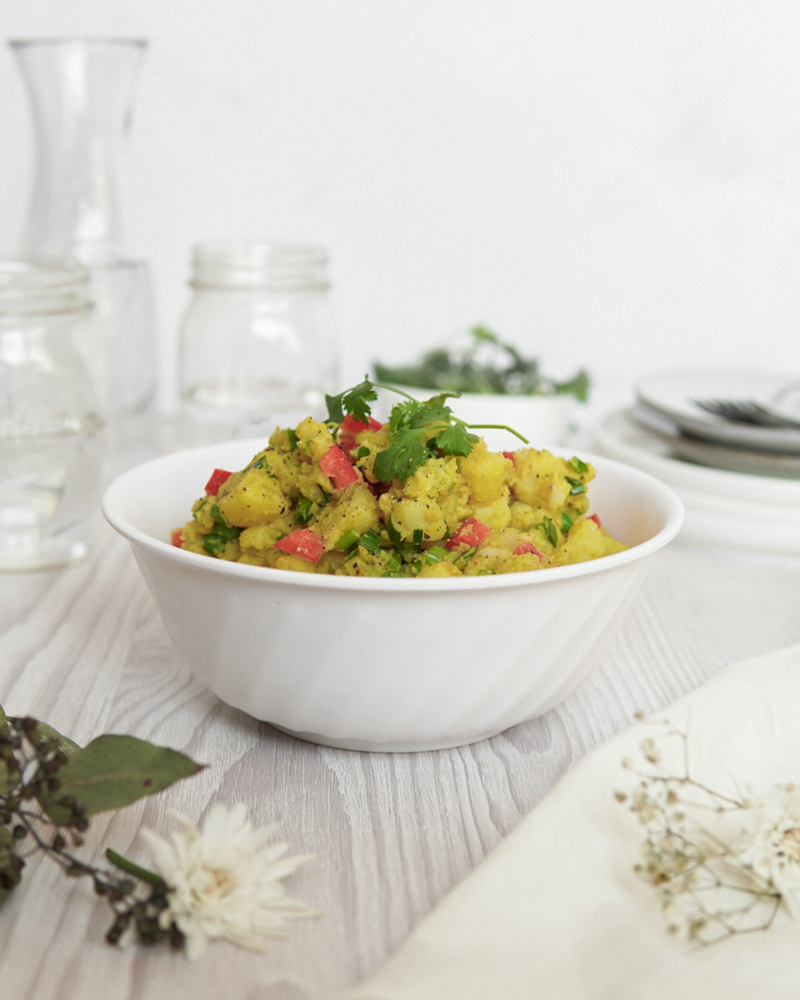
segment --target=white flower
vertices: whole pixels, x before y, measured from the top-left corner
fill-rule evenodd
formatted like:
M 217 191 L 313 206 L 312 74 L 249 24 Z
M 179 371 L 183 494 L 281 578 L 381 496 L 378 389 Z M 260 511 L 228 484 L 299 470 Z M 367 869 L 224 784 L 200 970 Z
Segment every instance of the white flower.
M 222 804 L 213 805 L 201 832 L 187 817 L 172 811 L 167 812 L 181 827 L 166 840 L 145 827 L 140 831 L 157 871 L 171 888 L 169 908 L 162 913 L 162 926 L 167 927 L 173 921 L 185 936 L 188 957 L 194 958 L 202 953 L 211 939 L 224 938 L 246 948 L 264 951 L 264 936 L 285 937 L 284 922 L 288 918 L 316 915 L 304 903 L 286 896 L 281 880 L 314 855 L 286 857 L 287 843 L 266 844 L 278 828 L 276 823 L 255 830 L 248 819 L 246 804 L 238 803 L 229 810 Z
M 778 786 L 760 800 L 748 803 L 748 844 L 740 853 L 741 860 L 752 867 L 753 871 L 765 879 L 770 879 L 781 895 L 784 903 L 794 919 L 800 919 L 800 790 L 792 786 Z

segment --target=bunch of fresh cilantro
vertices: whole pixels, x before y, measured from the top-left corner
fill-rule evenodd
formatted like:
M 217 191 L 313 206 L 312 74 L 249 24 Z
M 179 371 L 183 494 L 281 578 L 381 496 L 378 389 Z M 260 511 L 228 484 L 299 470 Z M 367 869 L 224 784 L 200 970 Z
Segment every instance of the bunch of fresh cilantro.
M 335 396 L 326 396 L 329 423 L 338 426 L 348 413 L 358 422 L 367 423 L 371 412 L 371 403 L 378 399 L 377 389 L 381 388 L 401 394 L 405 399 L 394 406 L 389 417 L 389 446 L 377 455 L 374 466 L 374 474 L 381 482 L 404 481 L 431 458 L 441 455 L 468 456 L 479 437 L 469 429 L 505 429 L 527 444 L 527 439 L 507 425 L 484 424 L 480 425 L 468 424 L 454 416 L 446 400 L 459 397 L 460 393 L 445 392 L 421 402 L 395 387 L 366 379 L 360 384 Z

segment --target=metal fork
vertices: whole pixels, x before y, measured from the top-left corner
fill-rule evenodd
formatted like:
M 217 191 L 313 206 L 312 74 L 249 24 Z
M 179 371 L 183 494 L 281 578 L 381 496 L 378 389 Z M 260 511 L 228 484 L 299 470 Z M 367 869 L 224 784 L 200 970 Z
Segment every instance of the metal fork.
M 693 400 L 695 404 L 706 411 L 729 421 L 756 426 L 779 428 L 789 428 L 800 429 L 800 422 L 784 416 L 758 402 L 750 400 Z

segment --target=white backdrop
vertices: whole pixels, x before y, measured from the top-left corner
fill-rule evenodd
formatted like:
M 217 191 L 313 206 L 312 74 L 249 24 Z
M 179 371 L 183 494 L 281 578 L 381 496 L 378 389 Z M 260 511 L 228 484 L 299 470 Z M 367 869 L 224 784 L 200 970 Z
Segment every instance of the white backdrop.
M 1 24 L 7 37 L 71 35 L 142 36 L 152 41 L 141 80 L 130 150 L 135 184 L 126 212 L 130 248 L 152 260 L 158 293 L 163 403 L 171 399 L 176 325 L 186 299 L 189 249 L 200 238 L 243 235 L 326 244 L 331 252 L 345 382 L 359 377 L 373 358 L 402 362 L 459 326 L 482 320 L 564 375 L 583 363 L 597 376 L 633 379 L 648 371 L 694 365 L 756 367 L 800 373 L 800 8 L 789 0 L 517 0 L 26 0 L 25 4 L 3 0 Z M 31 136 L 26 96 L 10 50 L 0 51 L 0 251 L 13 251 L 22 223 L 31 170 Z

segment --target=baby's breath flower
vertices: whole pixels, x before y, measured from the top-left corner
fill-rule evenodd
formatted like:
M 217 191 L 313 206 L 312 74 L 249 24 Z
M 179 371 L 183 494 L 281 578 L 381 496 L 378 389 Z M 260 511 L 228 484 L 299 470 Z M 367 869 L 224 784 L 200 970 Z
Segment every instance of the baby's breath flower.
M 652 738 L 648 737 L 641 742 L 640 749 L 645 758 L 651 763 L 656 764 L 660 763 L 661 755 Z
M 746 832 L 749 842 L 741 854 L 742 861 L 751 867 L 754 872 L 773 883 L 781 894 L 783 903 L 795 919 L 800 919 L 800 792 L 792 786 L 783 786 L 775 789 L 760 800 L 752 803 L 751 807 L 745 812 Z
M 181 827 L 167 840 L 145 828 L 141 832 L 158 872 L 170 888 L 169 906 L 161 915 L 162 926 L 176 925 L 185 937 L 188 957 L 195 958 L 204 951 L 209 940 L 222 937 L 248 949 L 264 951 L 264 936 L 285 937 L 284 921 L 290 918 L 315 915 L 304 903 L 287 897 L 281 880 L 314 855 L 286 856 L 288 844 L 267 844 L 276 830 L 276 823 L 255 830 L 248 819 L 246 804 L 239 803 L 229 810 L 222 804 L 213 805 L 202 831 L 181 813 L 168 812 Z

